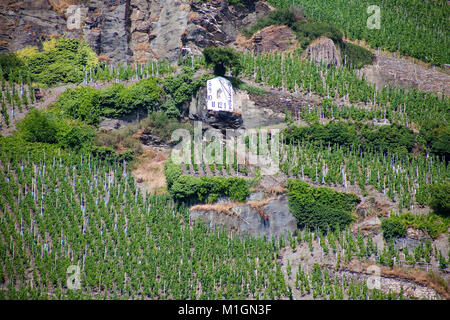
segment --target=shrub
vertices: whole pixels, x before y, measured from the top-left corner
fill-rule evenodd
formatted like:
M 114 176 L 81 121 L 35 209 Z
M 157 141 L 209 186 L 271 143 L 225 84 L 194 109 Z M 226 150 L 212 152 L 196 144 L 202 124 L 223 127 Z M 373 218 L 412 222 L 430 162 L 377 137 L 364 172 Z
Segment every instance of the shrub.
M 346 57 L 345 60 L 347 65 L 350 65 L 350 67 L 360 69 L 365 65 L 369 65 L 373 63 L 374 58 L 374 54 L 368 50 L 357 45 L 351 44 L 353 43 L 342 42 L 341 47 L 341 52 L 342 58 Z
M 413 131 L 407 127 L 397 124 L 393 124 L 388 126 L 382 126 L 377 128 L 363 127 L 362 133 L 364 141 L 364 145 L 369 145 L 372 149 L 385 153 L 388 151 L 394 151 L 400 152 L 404 150 L 410 152 L 415 144 L 415 137 Z
M 176 179 L 171 186 L 170 191 L 171 195 L 178 201 L 188 201 L 196 198 L 201 181 L 199 178 L 187 175 L 182 175 Z
M 329 38 L 336 43 L 341 42 L 343 35 L 341 31 L 335 27 L 327 24 L 316 22 L 310 22 L 304 23 L 306 22 L 299 21 L 292 25 L 293 30 L 296 34 L 309 40 L 310 43 L 313 40 L 322 36 Z M 304 44 L 303 47 L 307 47 Z
M 14 75 L 17 75 L 22 69 L 23 71 L 24 64 L 23 62 L 17 54 L 13 53 L 10 53 L 6 54 L 0 54 L 0 77 L 1 77 L 7 80 L 10 80 L 10 75 L 16 74 Z
M 314 187 L 310 186 L 305 182 L 298 180 L 288 180 L 288 186 L 289 206 L 290 210 L 297 219 L 299 227 L 316 228 L 326 231 L 328 228 L 333 229 L 337 226 L 342 228 L 350 224 L 352 220 L 351 212 L 360 201 L 359 197 L 353 194 L 337 192 L 329 188 L 321 187 Z
M 364 125 L 357 123 L 352 123 L 336 122 L 334 121 L 324 125 L 316 123 L 308 127 L 290 126 L 283 131 L 287 141 L 295 143 L 306 141 L 313 142 L 318 145 L 338 144 L 344 147 L 357 146 L 366 151 L 371 150 L 386 153 L 389 151 L 400 153 L 411 152 L 415 144 L 415 136 L 411 129 L 400 125 L 395 124 L 379 127 Z
M 442 216 L 432 212 L 427 214 L 422 214 L 414 215 L 410 212 L 406 212 L 399 215 L 394 216 L 390 218 L 400 222 L 406 227 L 412 227 L 421 230 L 425 232 L 433 238 L 437 238 L 441 233 L 445 233 L 450 225 L 450 216 Z
M 165 164 L 165 172 L 168 189 L 170 193 L 177 201 L 188 202 L 202 202 L 206 201 L 210 203 L 216 201 L 220 195 L 229 196 L 231 200 L 242 202 L 248 197 L 250 193 L 249 188 L 250 182 L 242 178 L 232 177 L 227 178 L 223 177 L 211 177 L 203 176 L 199 178 L 187 175 L 182 175 L 181 166 L 174 163 L 169 157 Z
M 251 26 L 244 29 L 243 32 L 248 36 L 249 36 L 266 27 L 273 25 L 285 25 L 291 27 L 298 21 L 302 20 L 304 22 L 305 18 L 304 16 L 303 9 L 299 7 L 293 7 L 289 8 L 282 8 L 269 12 L 267 16 L 258 19 L 256 23 Z
M 436 183 L 430 186 L 430 206 L 436 213 L 448 216 L 450 216 L 450 182 L 446 181 L 447 182 L 442 182 Z
M 83 148 L 90 148 L 92 144 L 93 140 L 95 136 L 95 130 L 88 126 L 84 125 L 79 125 L 72 128 L 63 138 L 61 142 L 62 145 L 71 149 L 75 150 L 79 150 Z
M 242 67 L 238 53 L 234 49 L 225 47 L 208 47 L 203 50 L 203 53 L 207 66 L 213 66 L 214 70 L 214 74 L 217 76 L 224 76 L 226 72 L 227 68 L 231 70 L 234 76 L 238 76 L 242 68 Z
M 74 89 L 68 89 L 61 94 L 55 104 L 60 109 L 64 112 L 64 114 L 74 119 L 86 122 L 88 124 L 98 124 L 99 122 L 100 111 L 99 102 L 99 91 L 93 88 L 80 86 Z
M 128 114 L 133 111 L 138 110 L 146 110 L 149 112 L 157 110 L 161 103 L 161 99 L 164 93 L 164 91 L 158 85 L 159 81 L 155 78 L 151 78 L 142 80 L 137 83 L 130 85 L 127 89 L 123 91 L 122 98 L 120 102 L 122 105 L 118 106 L 118 114 L 121 115 Z
M 25 116 L 23 120 L 18 123 L 18 127 L 24 137 L 26 141 L 32 142 L 55 143 L 57 142 L 57 127 L 55 123 L 51 120 L 43 113 L 34 108 Z
M 176 164 L 174 164 L 170 157 L 166 162 L 164 166 L 165 173 L 167 185 L 168 189 L 170 190 L 174 182 L 180 177 L 182 172 L 180 166 Z
M 74 83 L 81 82 L 85 74 L 85 70 L 94 67 L 98 62 L 95 52 L 83 41 L 76 39 L 67 39 L 62 37 L 60 38 L 51 40 L 43 43 L 44 50 L 40 52 L 27 55 L 24 56 L 23 60 L 27 70 L 31 75 L 33 80 L 50 86 L 59 83 Z
M 423 143 L 429 152 L 438 156 L 448 162 L 450 159 L 450 129 L 448 125 L 437 122 L 430 121 L 423 124 L 422 128 L 420 130 L 418 139 Z
M 406 228 L 405 224 L 400 221 L 397 217 L 390 217 L 392 218 L 387 218 L 382 220 L 381 226 L 383 233 L 383 237 L 387 240 L 389 240 L 406 236 Z
M 74 89 L 67 89 L 58 99 L 55 105 L 60 109 L 68 116 L 82 121 L 94 125 L 98 124 L 101 116 L 116 118 L 129 114 L 135 111 L 142 110 L 155 111 L 160 105 L 163 94 L 163 90 L 157 85 L 158 81 L 154 78 L 141 80 L 141 81 L 126 88 L 123 85 L 117 84 L 103 90 L 99 90 L 88 87 L 80 86 Z

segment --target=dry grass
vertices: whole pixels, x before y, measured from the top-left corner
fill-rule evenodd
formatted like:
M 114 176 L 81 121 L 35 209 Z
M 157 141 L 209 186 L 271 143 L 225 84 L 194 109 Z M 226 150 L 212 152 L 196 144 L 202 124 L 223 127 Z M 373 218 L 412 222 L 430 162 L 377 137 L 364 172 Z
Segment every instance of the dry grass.
M 234 215 L 232 208 L 243 204 L 244 203 L 232 202 L 229 202 L 225 203 L 205 204 L 196 205 L 191 207 L 190 210 L 209 211 L 213 211 L 217 213 L 221 213 L 226 214 L 231 216 Z
M 266 193 L 271 194 L 277 195 L 282 194 L 284 194 L 288 192 L 289 191 L 288 189 L 281 186 L 277 187 L 273 187 L 267 190 L 265 190 Z
M 427 272 L 423 270 L 409 268 L 395 267 L 391 268 L 386 266 L 379 266 L 381 270 L 381 276 L 389 278 L 395 278 L 407 280 L 427 287 L 432 289 L 442 296 L 444 299 L 449 300 L 450 298 L 450 293 L 448 289 L 448 284 L 442 278 L 435 274 L 431 272 Z M 342 267 L 352 272 L 360 273 L 364 273 L 371 274 L 367 270 L 372 264 L 354 259 L 349 263 Z
M 134 165 L 134 169 L 132 172 L 133 175 L 139 183 L 142 183 L 146 190 L 150 193 L 159 193 L 163 192 L 166 188 L 166 180 L 164 172 L 164 166 L 166 159 L 167 161 L 169 151 L 157 151 L 153 149 L 145 149 Z
M 398 267 L 390 268 L 386 267 L 382 267 L 381 275 L 383 276 L 395 278 L 400 278 L 413 281 L 414 282 L 428 287 L 434 290 L 442 296 L 448 301 L 450 298 L 450 294 L 447 283 L 437 275 L 433 273 L 427 273 L 426 271 L 414 269 L 407 269 Z
M 246 203 L 234 202 L 229 202 L 225 203 L 203 204 L 192 206 L 190 210 L 208 211 L 212 211 L 218 213 L 227 214 L 225 215 L 240 217 L 235 214 L 231 209 L 237 206 L 244 205 Z M 270 218 L 261 208 L 270 201 L 278 199 L 275 197 L 271 198 L 265 199 L 258 201 L 249 201 L 247 204 L 253 209 L 257 210 L 261 217 L 267 220 Z
M 262 208 L 262 207 L 270 202 L 270 201 L 275 200 L 278 198 L 276 197 L 271 197 L 273 198 L 269 198 L 258 201 L 251 201 L 248 203 L 252 209 L 256 209 L 259 214 L 263 219 L 268 220 L 269 220 L 269 216 L 266 214 Z
M 83 1 L 79 0 L 49 0 L 49 4 L 50 4 L 53 10 L 61 14 L 65 14 L 67 9 L 70 5 L 77 5 L 81 3 Z
M 266 205 L 271 201 L 273 200 L 277 200 L 277 197 L 271 197 L 266 199 L 255 201 L 249 201 L 248 203 L 252 209 L 256 209 Z

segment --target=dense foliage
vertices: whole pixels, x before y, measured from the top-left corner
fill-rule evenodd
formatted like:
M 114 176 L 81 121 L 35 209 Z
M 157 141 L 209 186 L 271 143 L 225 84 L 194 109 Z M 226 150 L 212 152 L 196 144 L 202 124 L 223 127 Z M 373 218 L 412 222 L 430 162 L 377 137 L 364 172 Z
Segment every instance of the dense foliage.
M 316 123 L 307 127 L 291 126 L 285 129 L 284 133 L 287 142 L 297 144 L 300 142 L 312 142 L 318 145 L 337 145 L 345 147 L 359 147 L 363 150 L 368 151 L 377 151 L 383 153 L 387 153 L 388 151 L 400 153 L 410 152 L 415 144 L 415 139 L 414 134 L 411 129 L 401 125 L 371 126 L 356 123 L 340 122 L 331 122 L 324 125 Z
M 191 69 L 183 66 L 182 73 L 177 76 L 169 75 L 164 78 L 163 83 L 164 90 L 167 94 L 165 103 L 163 104 L 162 109 L 170 116 L 175 117 L 180 115 L 183 110 L 183 104 L 191 101 L 192 97 L 196 95 L 201 87 L 205 86 L 206 81 L 213 77 L 211 74 L 207 73 L 202 74 L 199 78 L 193 80 L 195 69 Z
M 433 184 L 429 186 L 430 192 L 430 199 L 429 204 L 432 209 L 437 213 L 445 215 L 448 217 L 450 216 L 450 184 L 449 180 L 444 182 L 440 182 Z
M 188 175 L 183 175 L 180 166 L 174 163 L 169 159 L 165 164 L 165 171 L 168 188 L 170 193 L 176 200 L 190 203 L 201 202 L 215 202 L 219 196 L 227 196 L 232 200 L 242 202 L 246 200 L 250 193 L 249 191 L 250 181 L 243 178 L 229 177 L 207 177 L 209 176 L 196 177 Z
M 337 192 L 332 189 L 323 187 L 313 187 L 300 180 L 289 180 L 288 184 L 289 194 L 289 206 L 290 210 L 297 219 L 299 227 L 313 229 L 320 229 L 324 231 L 332 230 L 337 226 L 344 228 L 349 225 L 352 220 L 351 212 L 360 201 L 359 197 L 353 194 Z
M 234 76 L 238 76 L 242 69 L 241 61 L 238 54 L 234 49 L 226 47 L 208 47 L 203 50 L 203 54 L 207 66 L 212 66 L 214 70 L 214 74 L 217 76 L 224 76 L 227 70 L 231 71 Z
M 158 86 L 159 80 L 155 78 L 149 78 L 129 85 L 127 88 L 120 84 L 115 84 L 111 87 L 102 90 L 89 87 L 81 86 L 74 89 L 68 89 L 59 97 L 55 105 L 58 109 L 62 110 L 65 115 L 74 119 L 78 119 L 89 124 L 98 124 L 100 120 L 100 116 L 115 118 L 140 110 L 144 110 L 149 112 L 157 110 L 160 106 L 162 102 L 163 92 L 162 88 Z
M 80 83 L 85 75 L 85 70 L 93 67 L 97 65 L 97 55 L 87 44 L 80 40 L 76 39 L 68 39 L 61 37 L 62 38 L 53 39 L 43 43 L 43 50 L 41 51 L 25 48 L 17 53 L 22 59 L 24 66 L 24 72 L 29 73 L 33 81 L 44 84 L 49 86 L 61 83 Z
M 446 123 L 440 123 L 436 121 L 431 121 L 423 124 L 421 128 L 419 133 L 418 140 L 425 145 L 427 151 L 438 156 L 446 161 L 450 161 L 450 126 Z
M 393 218 L 385 219 L 382 220 L 381 226 L 383 233 L 383 237 L 387 240 L 404 237 L 406 234 L 406 227 L 404 223 L 403 223 L 398 219 L 394 217 Z
M 406 228 L 411 227 L 421 230 L 433 238 L 437 238 L 440 234 L 445 233 L 450 226 L 450 216 L 446 217 L 436 213 L 422 214 L 414 214 L 409 212 L 389 216 L 391 217 L 382 220 L 383 224 L 382 223 L 383 233 L 386 229 L 386 238 L 405 236 Z

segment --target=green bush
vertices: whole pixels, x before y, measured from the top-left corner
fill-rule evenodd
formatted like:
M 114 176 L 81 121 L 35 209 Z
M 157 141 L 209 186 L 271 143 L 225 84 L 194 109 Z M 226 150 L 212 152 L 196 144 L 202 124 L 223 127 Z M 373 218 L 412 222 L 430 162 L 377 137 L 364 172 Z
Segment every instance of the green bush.
M 58 108 L 63 111 L 65 115 L 89 124 L 98 125 L 101 116 L 116 118 L 126 115 L 138 110 L 146 110 L 150 112 L 156 110 L 160 106 L 162 97 L 164 92 L 158 85 L 158 81 L 154 78 L 150 78 L 131 85 L 127 88 L 120 84 L 116 84 L 111 87 L 102 90 L 94 89 L 90 87 L 80 86 L 74 89 L 67 89 L 64 93 L 60 95 L 55 105 Z
M 415 136 L 411 129 L 397 124 L 379 127 L 356 123 L 348 123 L 334 121 L 324 125 L 316 123 L 308 127 L 290 126 L 282 131 L 288 143 L 309 142 L 313 142 L 318 145 L 337 144 L 344 147 L 357 146 L 366 151 L 371 150 L 386 153 L 389 151 L 400 153 L 411 152 L 415 144 Z
M 425 232 L 433 238 L 437 238 L 441 234 L 446 232 L 450 226 L 450 216 L 443 216 L 432 212 L 427 214 L 417 214 L 415 215 L 410 212 L 406 212 L 399 215 L 392 216 L 389 219 L 397 221 L 401 223 L 405 228 L 410 227 L 421 230 Z
M 164 168 L 168 190 L 170 190 L 174 182 L 181 176 L 182 172 L 180 166 L 174 163 L 173 162 L 171 158 L 169 158 L 166 162 Z
M 267 16 L 259 18 L 256 23 L 244 29 L 243 33 L 249 36 L 266 27 L 273 25 L 285 25 L 291 27 L 298 21 L 302 19 L 304 23 L 304 17 L 302 9 L 295 7 L 289 8 L 283 8 L 279 9 L 269 12 Z
M 120 115 L 128 114 L 133 111 L 138 110 L 156 111 L 161 104 L 161 100 L 164 93 L 163 89 L 158 86 L 159 80 L 155 78 L 148 78 L 131 85 L 123 91 L 122 98 L 120 102 L 121 105 L 117 105 L 118 113 Z
M 383 237 L 387 240 L 389 240 L 406 236 L 406 228 L 405 224 L 396 217 L 390 217 L 392 218 L 387 218 L 382 220 L 381 226 L 383 233 Z
M 30 72 L 33 81 L 46 84 L 48 86 L 60 83 L 77 83 L 81 82 L 85 75 L 85 70 L 94 67 L 97 63 L 97 57 L 94 51 L 83 41 L 76 39 L 67 39 L 63 37 L 44 43 L 44 50 L 32 55 L 23 58 L 26 70 Z
M 443 182 L 432 184 L 434 185 L 429 186 L 430 190 L 430 206 L 436 213 L 441 214 L 446 216 L 450 216 L 450 182 L 446 181 L 447 182 Z
M 122 98 L 125 94 L 126 89 L 123 85 L 119 84 L 115 84 L 110 87 L 100 91 L 98 91 L 98 101 L 100 106 L 102 110 L 101 114 L 106 117 L 111 118 L 116 118 L 124 114 L 124 108 L 122 108 Z
M 304 48 L 313 40 L 322 36 L 329 38 L 336 43 L 341 42 L 343 35 L 341 31 L 335 27 L 327 24 L 316 22 L 307 22 L 299 21 L 292 25 L 293 31 L 301 38 L 305 38 L 309 41 L 305 43 L 301 43 L 303 48 Z
M 415 137 L 413 131 L 407 127 L 397 124 L 391 124 L 393 125 L 371 128 L 365 125 L 362 131 L 363 141 L 363 145 L 368 146 L 374 150 L 376 150 L 385 153 L 388 151 L 401 152 L 405 150 L 408 152 L 411 152 L 415 144 Z
M 312 229 L 318 228 L 326 232 L 328 228 L 332 230 L 337 226 L 343 228 L 351 223 L 352 219 L 351 213 L 356 206 L 360 201 L 359 197 L 354 194 L 337 192 L 329 188 L 321 187 L 314 187 L 310 186 L 305 182 L 298 180 L 288 180 L 288 186 L 289 206 L 290 210 L 297 219 L 298 225 L 302 228 L 306 227 Z
M 23 72 L 23 74 L 25 74 L 24 69 L 24 62 L 18 57 L 16 53 L 10 53 L 6 54 L 0 54 L 0 78 L 8 80 L 10 80 L 10 75 L 11 75 L 18 77 L 19 72 Z M 16 79 L 12 80 L 17 82 L 18 78 Z M 4 85 L 2 85 L 3 89 Z
M 57 126 L 55 122 L 50 119 L 43 113 L 34 108 L 25 116 L 25 118 L 17 124 L 19 130 L 23 135 L 24 139 L 29 142 L 57 143 Z
M 213 66 L 214 70 L 214 74 L 217 76 L 224 76 L 226 72 L 227 68 L 231 70 L 234 76 L 238 76 L 241 71 L 243 67 L 242 67 L 238 53 L 234 49 L 226 47 L 208 47 L 203 50 L 203 53 L 207 66 Z
M 236 201 L 243 202 L 249 196 L 250 192 L 249 190 L 250 182 L 242 178 L 232 177 L 227 178 L 223 177 L 213 177 L 203 176 L 199 178 L 187 175 L 182 175 L 181 167 L 170 160 L 169 158 L 165 165 L 165 172 L 168 189 L 171 195 L 178 201 L 193 203 L 200 202 L 213 202 L 217 200 L 220 195 L 229 196 L 232 201 Z
M 374 58 L 374 54 L 368 50 L 357 45 L 351 44 L 353 43 L 342 42 L 341 47 L 341 55 L 343 59 L 345 57 L 346 64 L 353 68 L 361 69 L 365 65 L 369 65 L 373 63 Z
M 61 143 L 62 146 L 67 147 L 73 150 L 79 150 L 85 148 L 91 148 L 93 140 L 95 136 L 95 130 L 89 126 L 85 125 L 79 125 L 75 126 L 62 138 Z
M 55 104 L 59 109 L 63 111 L 66 116 L 85 122 L 88 124 L 98 124 L 100 115 L 101 113 L 99 103 L 99 92 L 101 91 L 88 87 L 80 86 L 74 89 L 68 89 L 61 94 Z
M 435 121 L 436 122 L 431 121 L 423 124 L 420 130 L 419 134 L 418 139 L 426 148 L 429 152 L 438 156 L 448 162 L 450 159 L 450 128 L 447 124 L 443 124 L 439 122 Z

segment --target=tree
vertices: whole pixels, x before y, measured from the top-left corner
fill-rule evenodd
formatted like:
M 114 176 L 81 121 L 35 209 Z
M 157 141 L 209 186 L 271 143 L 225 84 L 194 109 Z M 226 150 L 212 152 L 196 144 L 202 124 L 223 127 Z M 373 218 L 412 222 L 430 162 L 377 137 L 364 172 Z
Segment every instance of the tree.
M 219 47 L 208 47 L 204 49 L 203 53 L 207 66 L 213 66 L 214 70 L 214 74 L 217 76 L 224 76 L 228 67 L 231 70 L 234 76 L 238 76 L 242 69 L 243 68 L 240 62 L 238 54 L 235 50 L 231 48 Z

